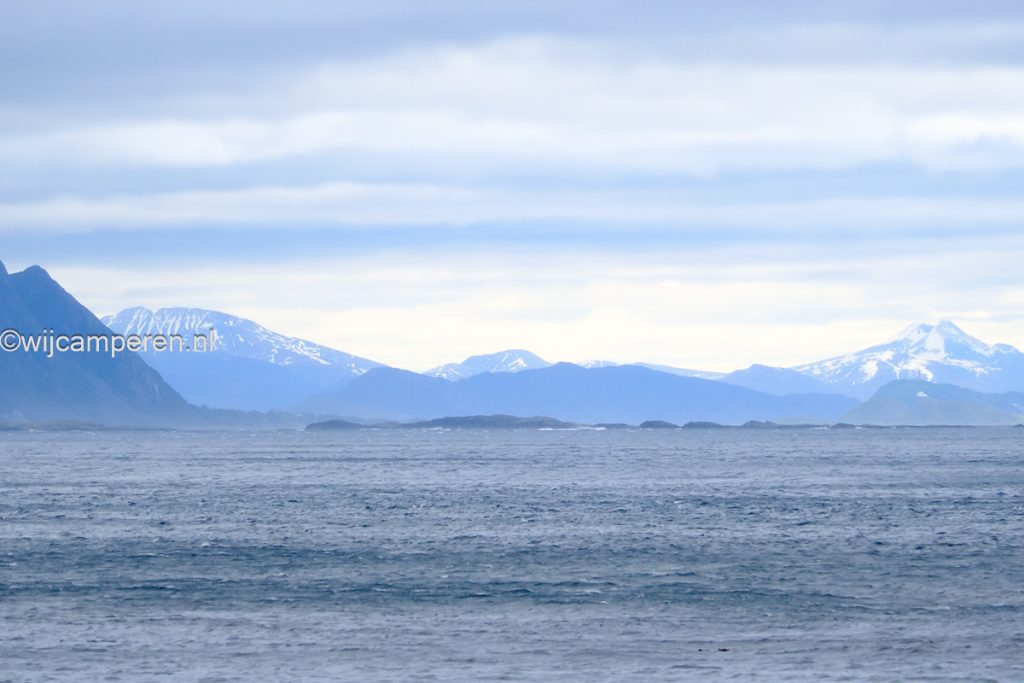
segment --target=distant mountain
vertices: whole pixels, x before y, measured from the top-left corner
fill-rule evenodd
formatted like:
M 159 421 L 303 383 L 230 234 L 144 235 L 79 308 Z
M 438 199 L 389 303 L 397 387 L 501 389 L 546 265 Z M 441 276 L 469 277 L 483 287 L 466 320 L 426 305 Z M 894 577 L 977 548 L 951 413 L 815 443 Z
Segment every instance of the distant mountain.
M 624 365 L 632 365 L 670 374 L 689 377 L 695 377 L 712 380 L 721 380 L 725 375 L 725 373 L 710 371 L 695 370 L 666 365 L 647 363 L 638 363 L 626 364 L 603 360 L 597 360 L 580 363 L 581 367 L 589 368 L 618 367 Z
M 841 393 L 838 389 L 811 376 L 795 370 L 755 364 L 745 369 L 732 372 L 722 377 L 720 381 L 731 384 L 745 387 L 772 394 L 783 395 L 794 393 Z
M 605 360 L 592 360 L 579 363 L 577 364 L 581 367 L 589 369 L 609 367 L 617 367 L 623 365 L 623 363 Z
M 452 381 L 458 381 L 484 373 L 511 373 L 533 369 L 539 369 L 549 367 L 551 363 L 526 350 L 515 349 L 489 354 L 471 356 L 460 363 L 451 363 L 439 366 L 427 371 L 425 375 Z
M 856 400 L 836 395 L 806 395 L 776 396 L 724 383 L 663 373 L 637 366 L 620 366 L 588 369 L 565 362 L 547 368 L 511 373 L 484 373 L 456 382 L 390 368 L 372 370 L 338 390 L 315 397 L 301 406 L 305 411 L 362 419 L 430 419 L 455 415 L 501 414 L 520 416 L 543 415 L 574 423 L 639 423 L 648 420 L 663 420 L 678 423 L 709 421 L 738 425 L 751 420 L 796 421 L 833 421 L 856 405 Z
M 41 352 L 17 351 L 0 353 L 0 423 L 17 423 L 68 420 L 119 426 L 173 425 L 193 421 L 196 411 L 150 367 L 134 353 L 124 352 L 115 356 L 94 347 L 93 351 L 55 353 L 52 358 Z M 41 268 L 35 266 L 10 275 L 0 263 L 0 329 L 12 329 L 23 335 L 37 335 L 48 329 L 56 335 L 89 335 L 110 338 L 111 333 L 102 322 L 57 283 Z
M 217 408 L 245 410 L 277 410 L 289 408 L 313 394 L 339 387 L 381 364 L 308 341 L 273 332 L 250 320 L 215 311 L 195 308 L 163 308 L 156 311 L 135 307 L 102 319 L 106 325 L 119 334 L 178 334 L 190 341 L 196 334 L 208 335 L 215 329 L 217 342 L 214 351 L 206 353 L 143 352 L 142 357 L 187 399 L 193 403 Z
M 857 424 L 892 425 L 1011 425 L 1024 422 L 1024 393 L 1006 393 L 990 394 L 977 392 L 947 384 L 938 384 L 922 380 L 898 380 L 889 383 L 878 390 L 871 399 L 853 409 L 843 417 L 841 421 Z
M 636 365 L 656 371 L 676 375 L 687 377 L 694 377 L 709 380 L 721 380 L 725 375 L 725 373 L 718 372 L 697 370 L 657 364 L 643 363 L 637 363 Z
M 953 384 L 981 392 L 996 392 L 1024 390 L 1024 355 L 1014 347 L 1004 344 L 989 345 L 969 335 L 950 321 L 942 321 L 935 325 L 921 323 L 910 326 L 895 338 L 885 343 L 842 356 L 795 367 L 796 371 L 854 396 L 867 398 L 882 386 L 896 379 L 921 379 L 939 383 Z

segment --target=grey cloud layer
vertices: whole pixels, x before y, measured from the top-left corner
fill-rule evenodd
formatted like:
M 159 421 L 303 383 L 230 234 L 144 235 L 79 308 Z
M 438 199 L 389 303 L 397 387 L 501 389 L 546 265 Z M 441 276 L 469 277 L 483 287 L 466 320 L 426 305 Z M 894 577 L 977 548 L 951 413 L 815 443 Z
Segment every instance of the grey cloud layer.
M 571 344 L 576 337 L 550 319 L 589 320 L 577 337 L 593 340 L 634 328 L 637 335 L 657 336 L 656 314 L 645 301 L 704 296 L 710 305 L 683 307 L 671 324 L 682 331 L 687 316 L 702 318 L 726 336 L 725 318 L 743 319 L 753 297 L 768 318 L 857 324 L 867 340 L 879 316 L 896 327 L 924 315 L 1007 321 L 1022 298 L 1015 280 L 1024 249 L 1015 235 L 1024 219 L 1019 189 L 1024 172 L 1024 11 L 1019 2 L 645 2 L 643 11 L 621 2 L 429 3 L 250 2 L 243 7 L 207 2 L 6 3 L 0 11 L 0 58 L 6 66 L 0 96 L 0 234 L 11 257 L 59 263 L 73 284 L 103 304 L 204 303 L 261 318 L 258 302 L 274 300 L 266 278 L 251 277 L 243 300 L 176 301 L 175 277 L 147 275 L 145 288 L 102 290 L 135 260 L 153 262 L 149 251 L 191 263 L 197 277 L 252 267 L 272 253 L 339 287 L 353 283 L 331 279 L 329 257 L 351 259 L 374 274 L 378 295 L 370 312 L 348 301 L 322 301 L 312 308 L 389 331 L 396 355 L 409 345 L 387 321 L 397 312 L 422 326 L 441 319 L 464 331 L 480 316 L 507 313 L 529 341 Z M 391 267 L 395 261 L 425 256 L 461 273 L 453 290 L 438 289 L 431 304 L 413 282 L 438 273 Z M 698 249 L 701 263 L 722 276 L 655 268 L 647 258 L 661 252 L 688 264 Z M 444 361 L 430 349 L 499 341 L 481 338 L 416 340 L 424 364 Z M 635 263 L 644 277 L 612 275 L 605 264 L 619 258 Z M 345 346 L 339 332 L 324 323 L 306 335 Z M 509 252 L 537 265 L 540 275 L 501 262 Z M 232 246 L 240 231 L 259 229 L 251 244 Z M 651 358 L 677 362 L 667 341 Z M 949 276 L 968 257 L 975 275 Z M 609 337 L 608 357 L 627 342 Z M 486 292 L 464 302 L 454 290 Z M 290 324 L 279 307 L 266 315 Z

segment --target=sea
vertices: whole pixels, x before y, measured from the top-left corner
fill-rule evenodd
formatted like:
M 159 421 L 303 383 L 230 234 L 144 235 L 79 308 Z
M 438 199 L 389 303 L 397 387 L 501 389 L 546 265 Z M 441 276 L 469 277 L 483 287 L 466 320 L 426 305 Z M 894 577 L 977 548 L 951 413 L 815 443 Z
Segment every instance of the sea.
M 1024 428 L 896 429 L 472 430 L 372 430 L 345 432 L 0 432 L 0 681 L 1024 681 Z

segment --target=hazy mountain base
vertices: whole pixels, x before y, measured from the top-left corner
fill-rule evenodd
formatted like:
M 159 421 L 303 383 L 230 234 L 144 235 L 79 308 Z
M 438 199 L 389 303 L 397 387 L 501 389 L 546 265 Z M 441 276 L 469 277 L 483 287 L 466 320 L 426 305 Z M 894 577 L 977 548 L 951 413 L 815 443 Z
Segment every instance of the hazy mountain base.
M 515 415 L 545 415 L 559 420 L 585 424 L 622 422 L 636 424 L 653 418 L 679 423 L 704 420 L 736 425 L 752 420 L 834 422 L 858 404 L 855 399 L 837 395 L 804 395 L 776 396 L 715 381 L 666 374 L 637 366 L 587 368 L 561 363 L 548 368 L 510 373 L 483 374 L 454 382 L 390 368 L 374 369 L 337 391 L 310 399 L 299 407 L 304 411 L 367 420 L 425 420 L 454 415 L 498 414 Z
M 1018 425 L 1024 422 L 1024 393 L 985 394 L 953 386 L 914 380 L 899 380 L 888 384 L 877 392 L 868 402 L 858 405 L 842 415 L 840 419 L 825 423 L 819 420 L 800 420 L 774 421 L 755 418 L 738 425 L 743 428 L 760 428 L 777 429 L 826 426 L 839 429 L 860 426 L 989 426 Z M 447 417 L 425 421 L 379 423 L 374 426 L 486 428 L 568 428 L 585 426 L 594 427 L 660 429 L 718 428 L 729 425 L 711 420 L 692 420 L 681 423 L 659 418 L 618 422 L 594 422 L 583 420 L 568 422 L 555 418 L 522 418 L 501 414 Z M 313 429 L 361 428 L 369 425 L 337 419 L 333 424 L 329 422 L 309 426 Z
M 519 417 L 507 415 L 474 415 L 472 416 L 453 416 L 424 421 L 402 423 L 394 422 L 363 424 L 340 419 L 311 423 L 305 428 L 309 431 L 345 431 L 358 429 L 389 428 L 437 429 L 441 428 L 450 429 L 574 429 L 586 426 L 546 417 Z
M 333 419 L 309 423 L 305 431 L 347 431 L 393 429 L 427 429 L 538 430 L 619 430 L 623 429 L 644 430 L 682 430 L 814 430 L 825 429 L 842 431 L 851 429 L 938 428 L 951 426 L 964 427 L 989 427 L 1006 425 L 897 424 L 889 425 L 875 424 L 857 425 L 849 423 L 821 424 L 781 424 L 768 421 L 752 421 L 736 426 L 704 421 L 690 422 L 680 425 L 660 420 L 645 421 L 637 425 L 621 423 L 599 423 L 590 425 L 566 422 L 546 417 L 530 417 L 526 418 L 504 415 L 475 415 L 471 416 L 454 416 L 425 421 L 411 422 L 398 422 L 362 423 L 341 419 Z M 1024 424 L 1014 424 L 1013 427 L 1024 428 Z

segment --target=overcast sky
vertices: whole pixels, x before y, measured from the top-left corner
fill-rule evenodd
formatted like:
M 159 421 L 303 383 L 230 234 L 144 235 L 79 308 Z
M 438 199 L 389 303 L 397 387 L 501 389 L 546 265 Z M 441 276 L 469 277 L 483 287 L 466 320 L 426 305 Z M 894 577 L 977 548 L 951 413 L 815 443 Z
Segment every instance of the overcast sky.
M 1024 345 L 1024 13 L 1021 2 L 485 2 L 135 2 L 0 3 L 0 256 L 11 271 L 38 262 L 99 315 L 133 305 L 206 307 L 249 317 L 268 327 L 401 367 L 420 369 L 473 354 L 521 346 L 552 360 L 644 361 L 723 371 L 759 362 L 790 366 L 880 342 L 911 322 L 950 318 L 987 341 Z

